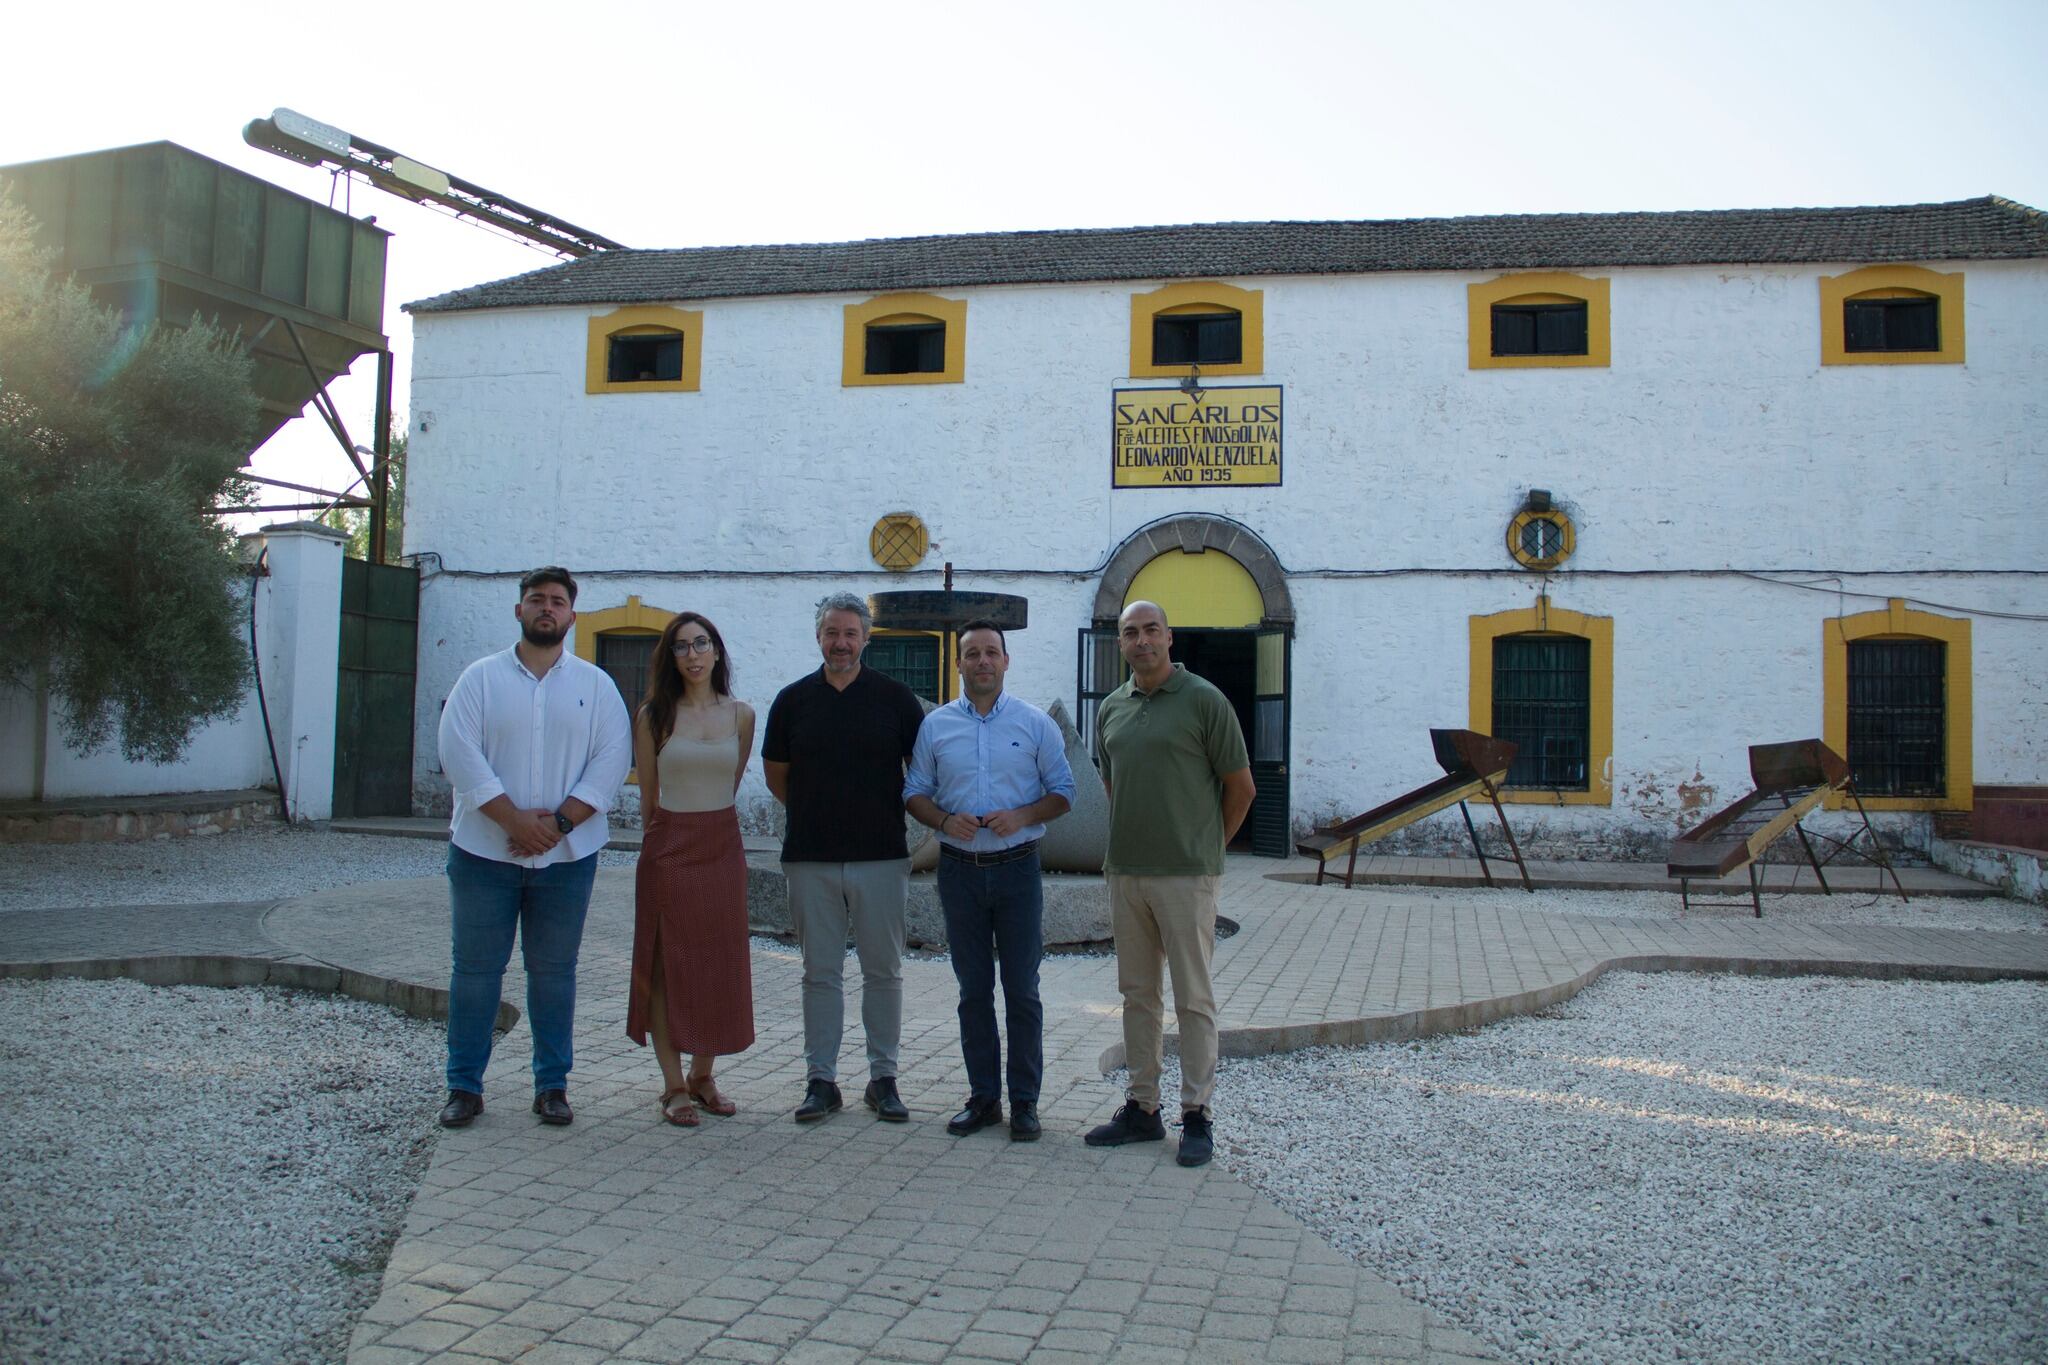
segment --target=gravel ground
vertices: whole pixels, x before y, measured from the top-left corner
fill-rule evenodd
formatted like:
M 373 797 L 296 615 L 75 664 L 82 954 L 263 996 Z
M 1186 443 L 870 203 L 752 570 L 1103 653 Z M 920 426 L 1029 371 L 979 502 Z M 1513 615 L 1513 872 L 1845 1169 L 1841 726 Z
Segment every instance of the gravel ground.
M 376 1296 L 386 1256 L 429 1157 L 437 1098 L 420 1084 L 441 1061 L 441 1026 L 349 999 L 268 989 L 155 988 L 128 981 L 0 981 L 0 1089 L 11 1101 L 4 1162 L 0 1162 L 0 1360 L 341 1360 L 355 1320 Z
M 438 840 L 343 834 L 266 824 L 221 835 L 120 844 L 0 845 L 0 911 L 116 905 L 157 905 L 275 900 L 371 881 L 437 876 L 445 872 L 448 845 Z M 600 867 L 633 866 L 635 854 L 608 850 L 600 855 Z
M 1461 1037 L 1224 1062 L 1218 1097 L 1219 1158 L 1373 1271 L 1519 1361 L 2034 1361 L 2048 1359 L 2048 1062 L 2041 1044 L 2046 987 L 1612 973 L 1558 1009 Z

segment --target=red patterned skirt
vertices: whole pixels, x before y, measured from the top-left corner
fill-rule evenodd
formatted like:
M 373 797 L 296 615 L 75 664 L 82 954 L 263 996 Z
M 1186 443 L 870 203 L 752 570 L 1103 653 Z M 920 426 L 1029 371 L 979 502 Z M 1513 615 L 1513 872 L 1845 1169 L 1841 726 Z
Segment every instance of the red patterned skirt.
M 747 897 L 748 871 L 734 807 L 702 812 L 664 812 L 645 833 L 636 871 L 636 906 L 627 1033 L 636 1044 L 645 1045 L 651 1018 L 652 990 L 657 981 L 664 995 L 669 1041 L 682 1053 L 729 1055 L 745 1051 L 754 1041 Z

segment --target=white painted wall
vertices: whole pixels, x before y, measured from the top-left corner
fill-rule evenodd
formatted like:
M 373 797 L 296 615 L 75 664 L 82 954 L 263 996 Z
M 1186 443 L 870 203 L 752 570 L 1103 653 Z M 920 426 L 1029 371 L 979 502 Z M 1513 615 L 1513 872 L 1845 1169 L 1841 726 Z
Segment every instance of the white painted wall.
M 586 318 L 608 308 L 517 309 L 417 317 L 407 552 L 432 552 L 423 591 L 418 760 L 422 804 L 434 800 L 433 726 L 453 676 L 476 654 L 511 643 L 516 572 L 552 560 L 582 573 L 584 611 L 642 600 L 710 614 L 733 643 L 742 694 L 760 702 L 814 662 L 809 605 L 826 591 L 935 586 L 939 565 L 954 562 L 959 586 L 1029 596 L 1034 627 L 1013 645 L 1012 687 L 1031 699 L 1074 698 L 1074 629 L 1086 622 L 1099 567 L 1132 530 L 1161 517 L 1197 511 L 1239 519 L 1264 538 L 1287 568 L 1298 612 L 1293 749 L 1296 823 L 1364 808 L 1431 776 L 1426 727 L 1465 722 L 1467 616 L 1528 605 L 1540 582 L 1507 560 L 1502 533 L 1529 486 L 1549 488 L 1578 525 L 1578 553 L 1551 582 L 1556 605 L 1616 618 L 1615 805 L 1511 813 L 1569 838 L 1669 831 L 1687 786 L 1715 804 L 1746 790 L 1746 744 L 1820 733 L 1820 619 L 1903 596 L 1969 611 L 2048 612 L 2048 437 L 2048 266 L 2035 261 L 1942 265 L 1967 272 L 1967 365 L 1820 367 L 1818 278 L 1843 266 L 1613 270 L 1613 365 L 1606 369 L 1474 371 L 1466 367 L 1466 284 L 1491 275 L 1433 274 L 1234 280 L 1265 292 L 1266 374 L 1225 382 L 1285 387 L 1285 485 L 1276 489 L 1110 490 L 1110 390 L 1168 383 L 1127 380 L 1130 284 L 948 290 L 969 300 L 965 384 L 842 388 L 841 295 L 685 303 L 705 311 L 700 393 L 585 395 Z M 2048 626 L 1976 617 L 1976 781 L 2048 781 Z M 866 537 L 877 516 L 901 509 L 924 517 L 935 544 L 919 573 L 889 576 L 872 566 Z M 1747 572 L 1811 579 L 1829 594 L 1760 582 Z
M 295 817 L 321 820 L 331 814 L 342 537 L 324 527 L 295 523 L 266 529 L 269 576 L 256 580 L 257 635 L 266 697 Z M 201 728 L 180 761 L 166 765 L 130 764 L 114 743 L 81 756 L 65 745 L 57 715 L 48 722 L 44 788 L 45 801 L 275 787 L 275 780 L 256 694 L 253 685 L 235 714 Z M 0 691 L 0 798 L 27 798 L 33 793 L 35 706 L 31 694 L 11 689 Z M 247 588 L 242 591 L 240 627 L 246 633 Z

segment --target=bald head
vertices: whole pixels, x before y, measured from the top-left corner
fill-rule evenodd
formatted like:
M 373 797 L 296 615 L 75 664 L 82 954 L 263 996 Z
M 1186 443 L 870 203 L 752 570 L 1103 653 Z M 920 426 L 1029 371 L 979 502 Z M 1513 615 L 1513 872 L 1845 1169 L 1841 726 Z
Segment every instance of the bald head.
M 1119 618 L 1119 630 L 1136 616 L 1150 615 L 1156 617 L 1160 626 L 1164 629 L 1168 627 L 1167 617 L 1162 607 L 1157 603 L 1141 599 L 1130 603 L 1125 607 Z
M 1170 676 L 1172 668 L 1170 653 L 1172 635 L 1162 608 L 1154 602 L 1141 600 L 1130 603 L 1120 615 L 1118 633 L 1119 650 L 1130 667 L 1137 687 L 1146 692 L 1154 691 Z

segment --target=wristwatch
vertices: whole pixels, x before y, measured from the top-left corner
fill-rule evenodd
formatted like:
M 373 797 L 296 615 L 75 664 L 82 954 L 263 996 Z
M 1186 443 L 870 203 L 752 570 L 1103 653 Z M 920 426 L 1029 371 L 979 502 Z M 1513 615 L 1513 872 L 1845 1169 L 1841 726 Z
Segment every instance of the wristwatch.
M 559 831 L 565 835 L 571 832 L 575 823 L 559 810 L 554 813 L 554 819 Z

